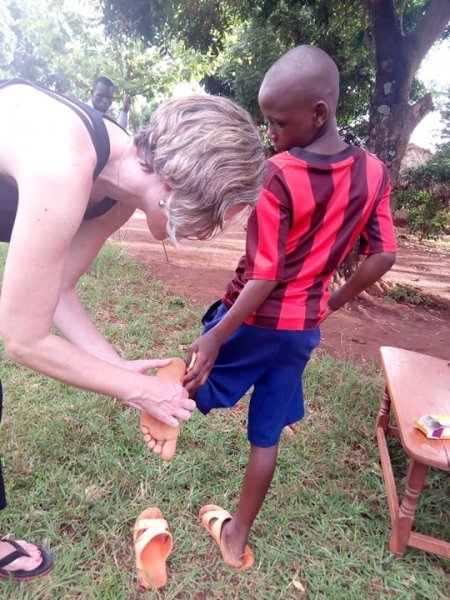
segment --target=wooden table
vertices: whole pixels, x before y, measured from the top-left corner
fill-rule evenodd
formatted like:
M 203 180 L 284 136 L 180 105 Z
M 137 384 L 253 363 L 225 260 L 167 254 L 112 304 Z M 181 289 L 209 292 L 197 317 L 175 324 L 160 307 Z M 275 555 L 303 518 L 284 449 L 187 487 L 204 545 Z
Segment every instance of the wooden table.
M 450 543 L 432 536 L 424 535 L 413 530 L 417 501 L 420 496 L 430 467 L 450 472 L 450 440 L 430 440 L 412 425 L 415 419 L 425 414 L 450 414 L 450 366 L 449 361 L 410 351 L 392 347 L 381 347 L 381 354 L 386 386 L 376 424 L 376 438 L 378 443 L 384 480 L 386 488 L 392 529 L 390 540 L 390 550 L 398 555 L 402 555 L 409 546 L 450 558 Z M 405 491 L 400 505 L 387 442 L 387 435 L 399 437 L 403 449 L 410 459 L 405 485 Z M 394 418 L 395 426 L 391 422 L 391 411 Z

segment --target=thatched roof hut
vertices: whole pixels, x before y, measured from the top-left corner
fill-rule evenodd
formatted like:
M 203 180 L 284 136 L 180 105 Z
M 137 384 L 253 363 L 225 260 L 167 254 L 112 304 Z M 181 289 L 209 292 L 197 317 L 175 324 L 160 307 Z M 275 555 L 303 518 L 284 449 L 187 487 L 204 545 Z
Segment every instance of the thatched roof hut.
M 400 172 L 404 171 L 405 169 L 414 168 L 422 165 L 428 162 L 431 158 L 433 154 L 430 150 L 420 147 L 413 143 L 409 143 L 406 150 L 405 154 L 400 167 Z

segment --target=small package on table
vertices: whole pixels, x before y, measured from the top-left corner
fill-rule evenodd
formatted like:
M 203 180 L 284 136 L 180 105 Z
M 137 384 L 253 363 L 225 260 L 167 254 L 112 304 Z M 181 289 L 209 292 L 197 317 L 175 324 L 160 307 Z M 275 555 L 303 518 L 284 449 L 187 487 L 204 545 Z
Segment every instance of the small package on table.
M 450 415 L 427 414 L 422 416 L 414 421 L 414 426 L 425 434 L 429 439 L 450 439 Z

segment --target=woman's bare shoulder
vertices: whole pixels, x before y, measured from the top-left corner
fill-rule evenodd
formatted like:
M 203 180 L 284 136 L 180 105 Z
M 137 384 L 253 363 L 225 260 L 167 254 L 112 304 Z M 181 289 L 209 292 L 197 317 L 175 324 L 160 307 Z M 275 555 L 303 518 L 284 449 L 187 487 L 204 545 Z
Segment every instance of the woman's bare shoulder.
M 21 168 L 31 164 L 40 169 L 47 165 L 52 168 L 61 168 L 85 164 L 88 170 L 95 163 L 96 157 L 94 148 L 86 127 L 76 113 L 63 104 L 42 92 L 26 84 L 24 85 L 14 85 L 0 89 L 0 129 L 2 133 L 0 144 L 0 170 L 14 176 Z

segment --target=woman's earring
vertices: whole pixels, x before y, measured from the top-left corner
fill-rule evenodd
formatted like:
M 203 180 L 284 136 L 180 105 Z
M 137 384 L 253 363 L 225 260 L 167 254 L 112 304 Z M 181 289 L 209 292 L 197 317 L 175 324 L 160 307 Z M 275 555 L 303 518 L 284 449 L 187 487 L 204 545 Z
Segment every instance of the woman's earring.
M 160 201 L 159 199 L 159 207 L 164 208 L 166 204 L 166 200 L 165 199 L 161 199 Z

